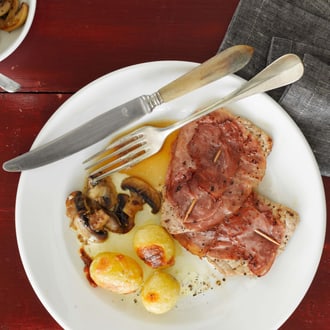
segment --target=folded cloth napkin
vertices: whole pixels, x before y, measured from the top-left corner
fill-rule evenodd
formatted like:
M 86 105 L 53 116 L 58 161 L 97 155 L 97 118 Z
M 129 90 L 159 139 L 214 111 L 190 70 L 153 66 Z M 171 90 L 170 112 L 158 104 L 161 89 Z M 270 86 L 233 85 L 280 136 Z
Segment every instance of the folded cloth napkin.
M 330 63 L 330 50 L 299 42 L 296 42 L 292 40 L 283 38 L 273 37 L 271 41 L 270 47 L 268 53 L 267 61 L 267 65 L 269 64 L 281 56 L 288 53 L 293 53 L 298 55 L 302 59 L 304 58 L 304 54 L 308 54 L 312 55 L 318 59 L 329 65 Z M 286 86 L 269 92 L 269 96 L 270 94 L 277 102 L 285 90 Z M 326 78 L 326 71 L 324 73 Z M 321 75 L 322 78 L 322 72 Z
M 305 71 L 303 78 L 290 86 L 271 91 L 269 95 L 279 102 L 295 121 L 302 131 L 312 148 L 319 165 L 322 175 L 330 176 L 330 72 L 330 0 L 240 0 L 223 41 L 220 46 L 219 51 L 238 44 L 248 44 L 255 48 L 254 56 L 248 65 L 238 72 L 239 76 L 249 79 L 264 68 L 268 64 L 282 55 L 288 53 L 295 53 L 304 61 Z
M 302 130 L 312 149 L 318 162 L 321 173 L 326 176 L 330 176 L 330 85 L 330 66 L 321 61 L 309 54 L 305 54 L 303 58 L 305 69 L 305 73 L 302 79 L 286 88 L 279 102 L 282 106 L 291 116 Z
M 329 0 L 288 0 L 287 2 L 317 16 L 322 17 L 328 20 L 329 19 L 330 11 Z

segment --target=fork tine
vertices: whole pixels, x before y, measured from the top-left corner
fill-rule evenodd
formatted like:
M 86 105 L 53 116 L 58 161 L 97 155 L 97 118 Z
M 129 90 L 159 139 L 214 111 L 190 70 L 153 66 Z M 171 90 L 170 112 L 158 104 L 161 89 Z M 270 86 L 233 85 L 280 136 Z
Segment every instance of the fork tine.
M 137 157 L 132 159 L 132 160 L 117 167 L 109 170 L 99 175 L 92 178 L 92 182 L 95 183 L 96 183 L 100 180 L 114 173 L 124 169 L 128 167 L 133 166 L 148 157 L 149 157 L 150 152 L 148 149 L 146 152 Z M 98 171 L 97 171 L 96 171 L 95 175 Z M 93 174 L 89 174 L 92 175 L 94 175 Z
M 92 172 L 90 175 L 93 175 L 108 168 L 111 168 L 119 163 L 125 163 L 113 169 L 116 171 L 120 171 L 118 170 L 122 169 L 124 165 L 126 167 L 131 166 L 131 160 L 135 160 L 134 158 L 143 152 L 143 154 L 147 153 L 148 149 L 146 150 L 143 144 L 137 148 L 130 151 L 122 156 L 117 158 L 101 167 Z
M 82 162 L 85 164 L 92 160 L 94 158 L 100 155 L 108 150 L 113 149 L 119 146 L 136 141 L 138 139 L 144 135 L 140 132 L 140 129 L 137 130 L 120 138 L 116 140 L 100 151 L 94 154 Z
M 131 149 L 136 146 L 140 147 L 146 144 L 146 140 L 144 140 L 142 139 L 143 135 L 140 135 L 140 137 L 136 137 L 137 136 L 133 137 L 136 138 L 130 142 L 129 143 L 124 145 L 120 148 L 109 154 L 92 163 L 85 168 L 87 170 L 100 164 L 105 161 L 123 153 L 130 150 Z M 99 154 L 101 154 L 112 148 L 106 148 Z M 139 138 L 141 139 L 139 142 Z
M 82 164 L 85 164 L 89 162 L 93 159 L 101 155 L 106 151 L 107 151 L 107 148 L 108 147 L 104 148 L 100 151 L 94 154 L 88 158 L 83 161 Z M 86 170 L 90 168 L 91 167 L 89 166 L 84 169 Z

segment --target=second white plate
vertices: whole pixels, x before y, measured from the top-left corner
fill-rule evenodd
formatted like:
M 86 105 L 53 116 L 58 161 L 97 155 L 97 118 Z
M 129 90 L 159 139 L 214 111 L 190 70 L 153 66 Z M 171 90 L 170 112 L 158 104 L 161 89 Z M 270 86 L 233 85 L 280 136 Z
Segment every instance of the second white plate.
M 36 0 L 24 0 L 29 6 L 29 11 L 27 19 L 23 26 L 11 32 L 0 31 L 0 62 L 6 58 L 14 52 L 20 45 L 23 41 L 27 35 L 31 27 L 34 18 L 36 7 Z

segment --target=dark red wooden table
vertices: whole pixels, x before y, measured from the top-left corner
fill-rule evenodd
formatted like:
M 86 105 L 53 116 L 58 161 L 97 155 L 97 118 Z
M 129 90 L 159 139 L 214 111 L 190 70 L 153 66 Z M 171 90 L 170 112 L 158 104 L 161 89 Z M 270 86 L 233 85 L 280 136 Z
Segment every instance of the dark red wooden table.
M 54 111 L 76 91 L 91 81 L 116 69 L 137 63 L 169 59 L 201 62 L 215 54 L 227 28 L 239 0 L 128 0 L 124 1 L 104 0 L 52 1 L 39 0 L 33 25 L 26 39 L 14 53 L 0 64 L 0 71 L 22 84 L 23 88 L 19 93 L 11 94 L 0 92 L 0 163 L 28 150 L 39 131 Z M 1 172 L 0 184 L 0 329 L 56 329 L 60 328 L 39 301 L 28 281 L 19 257 L 15 234 L 15 198 L 19 174 Z M 330 315 L 329 273 L 330 265 L 330 233 L 328 229 L 322 258 L 315 278 L 303 301 L 281 329 L 330 329 Z M 330 205 L 330 178 L 323 178 L 328 209 Z

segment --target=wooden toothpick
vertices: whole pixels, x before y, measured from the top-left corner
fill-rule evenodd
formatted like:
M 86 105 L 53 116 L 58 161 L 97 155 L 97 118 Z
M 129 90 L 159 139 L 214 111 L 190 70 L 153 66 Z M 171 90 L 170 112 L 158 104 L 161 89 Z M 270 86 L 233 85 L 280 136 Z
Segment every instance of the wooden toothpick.
M 194 198 L 193 200 L 192 198 L 192 201 L 186 213 L 183 221 L 186 221 L 191 213 L 197 201 L 198 200 Z
M 278 242 L 274 239 L 258 229 L 255 229 L 254 232 L 264 238 L 276 245 L 280 246 L 280 243 Z
M 214 163 L 216 163 L 219 158 L 221 154 L 222 151 L 219 147 L 219 149 L 215 156 L 213 160 Z

